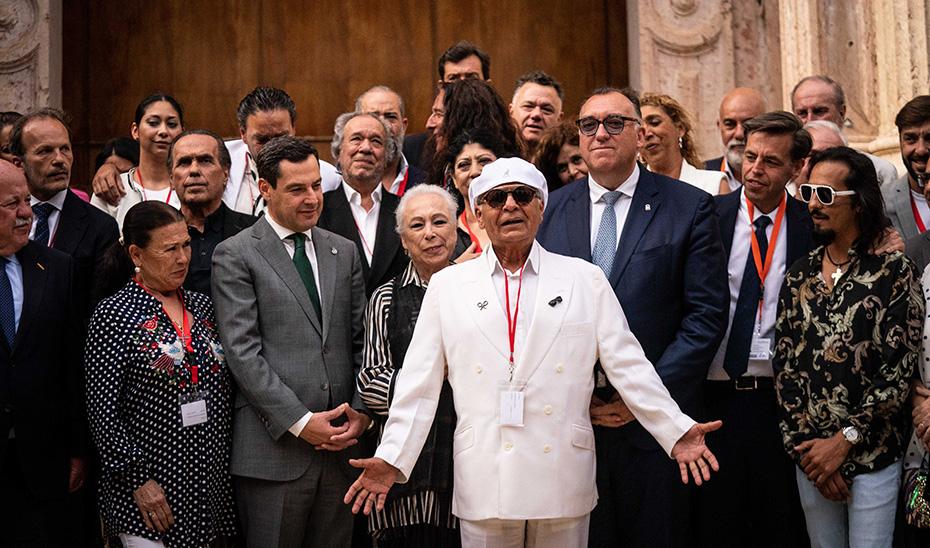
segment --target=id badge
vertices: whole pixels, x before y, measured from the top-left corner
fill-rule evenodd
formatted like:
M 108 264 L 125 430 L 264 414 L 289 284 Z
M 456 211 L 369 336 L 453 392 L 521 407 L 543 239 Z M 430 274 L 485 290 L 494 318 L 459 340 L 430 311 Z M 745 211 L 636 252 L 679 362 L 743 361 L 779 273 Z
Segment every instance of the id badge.
M 517 385 L 509 383 L 502 383 L 499 390 L 500 400 L 499 425 L 504 426 L 523 427 L 524 401 L 524 392 L 525 384 Z
M 749 359 L 754 360 L 769 360 L 771 356 L 771 339 L 759 336 L 760 335 L 754 335 L 751 341 L 750 353 L 749 354 Z
M 189 427 L 209 421 L 206 404 L 207 396 L 207 391 L 197 391 L 187 394 L 180 394 L 179 399 L 182 422 L 182 427 Z

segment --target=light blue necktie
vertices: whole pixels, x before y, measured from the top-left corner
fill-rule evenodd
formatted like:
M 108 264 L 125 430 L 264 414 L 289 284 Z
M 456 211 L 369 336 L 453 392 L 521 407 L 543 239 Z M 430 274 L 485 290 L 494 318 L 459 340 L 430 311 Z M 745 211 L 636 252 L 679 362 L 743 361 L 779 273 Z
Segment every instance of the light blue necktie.
M 606 205 L 598 230 L 592 255 L 592 261 L 603 270 L 606 276 L 610 276 L 617 246 L 617 222 L 614 204 L 623 194 L 619 191 L 609 191 L 602 196 L 602 200 Z

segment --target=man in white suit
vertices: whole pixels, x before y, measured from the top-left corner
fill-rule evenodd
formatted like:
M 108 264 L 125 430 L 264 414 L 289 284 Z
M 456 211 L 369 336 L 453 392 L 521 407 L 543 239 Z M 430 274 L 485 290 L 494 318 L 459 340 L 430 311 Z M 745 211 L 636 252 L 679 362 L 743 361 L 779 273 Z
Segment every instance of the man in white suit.
M 629 329 L 624 315 L 601 269 L 584 261 L 549 253 L 534 240 L 547 199 L 544 175 L 520 158 L 504 158 L 487 165 L 471 185 L 468 197 L 493 245 L 478 259 L 444 270 L 431 279 L 412 340 L 396 384 L 386 427 L 375 458 L 349 461 L 364 471 L 344 497 L 356 513 L 382 507 L 392 483 L 405 481 L 416 462 L 433 420 L 444 375 L 452 386 L 458 420 L 454 440 L 454 514 L 460 518 L 463 546 L 493 546 L 582 547 L 587 545 L 588 517 L 596 502 L 594 438 L 588 408 L 594 386 L 594 367 L 597 360 L 636 418 L 679 463 L 683 483 L 691 476 L 698 485 L 719 467 L 704 443 L 705 434 L 722 426 L 720 422 L 698 424 L 680 412 Z

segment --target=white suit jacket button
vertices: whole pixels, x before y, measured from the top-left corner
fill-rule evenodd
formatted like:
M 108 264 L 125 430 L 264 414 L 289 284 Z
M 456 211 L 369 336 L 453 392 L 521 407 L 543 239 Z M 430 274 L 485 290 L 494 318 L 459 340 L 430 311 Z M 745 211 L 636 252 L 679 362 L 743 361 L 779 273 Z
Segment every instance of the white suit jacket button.
M 556 371 L 558 373 L 562 373 L 563 371 L 564 370 L 562 365 L 560 363 L 558 366 L 557 364 Z
M 513 448 L 513 444 L 511 442 L 507 442 L 504 446 L 505 451 L 509 451 Z
M 477 374 L 481 374 L 483 370 L 481 366 L 479 365 L 478 364 L 475 368 L 475 370 Z
M 547 415 L 551 415 L 553 410 L 551 405 L 546 405 L 543 409 L 544 413 Z
M 551 451 L 551 447 L 548 445 L 544 445 L 543 450 L 544 453 L 550 453 Z

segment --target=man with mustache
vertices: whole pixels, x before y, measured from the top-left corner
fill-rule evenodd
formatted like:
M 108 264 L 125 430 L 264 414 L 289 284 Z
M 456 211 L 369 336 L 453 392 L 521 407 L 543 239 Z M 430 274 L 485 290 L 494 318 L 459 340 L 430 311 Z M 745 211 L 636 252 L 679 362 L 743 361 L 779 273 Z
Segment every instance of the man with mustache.
M 0 546 L 69 546 L 84 545 L 64 516 L 72 509 L 67 506 L 67 495 L 84 487 L 87 447 L 85 416 L 81 391 L 82 345 L 79 335 L 81 322 L 72 305 L 72 258 L 65 254 L 28 239 L 33 217 L 30 192 L 21 169 L 0 158 Z
M 231 161 L 228 150 L 220 137 L 209 130 L 186 130 L 174 140 L 169 150 L 168 160 L 171 183 L 180 202 L 180 209 L 186 219 L 191 240 L 191 257 L 184 288 L 211 295 L 212 258 L 214 250 L 219 243 L 253 224 L 258 218 L 231 210 L 222 200 L 228 179 Z
M 760 92 L 751 88 L 740 87 L 732 90 L 725 95 L 721 102 L 718 119 L 716 123 L 721 135 L 722 142 L 726 149 L 724 156 L 705 161 L 705 169 L 715 171 L 724 171 L 727 175 L 731 191 L 738 189 L 742 181 L 741 171 L 743 150 L 745 146 L 745 134 L 743 126 L 744 122 L 766 111 L 764 98 Z
M 930 261 L 930 235 L 925 230 L 930 224 L 930 207 L 927 200 L 930 195 L 930 168 L 927 163 L 930 159 L 930 95 L 922 95 L 914 98 L 904 105 L 897 115 L 895 121 L 898 130 L 902 158 L 906 173 L 892 184 L 883 188 L 883 195 L 889 217 L 894 225 L 904 234 L 907 242 L 907 253 L 917 264 L 921 271 Z
M 317 226 L 323 203 L 322 183 L 316 149 L 308 141 L 284 135 L 265 144 L 257 159 L 260 191 L 267 204 L 266 214 L 247 229 L 219 244 L 214 252 L 212 282 L 220 333 L 229 368 L 238 386 L 234 408 L 231 467 L 246 547 L 319 546 L 349 548 L 352 534 L 352 514 L 338 502 L 349 485 L 346 460 L 357 454 L 355 444 L 370 422 L 356 389 L 356 376 L 361 363 L 363 313 L 366 301 L 361 264 L 354 244 Z
M 509 107 L 510 113 L 514 123 L 527 146 L 527 157 L 532 158 L 545 130 L 558 123 L 562 117 L 563 90 L 561 84 L 555 79 L 544 72 L 538 70 L 524 74 L 517 80 L 513 97 Z
M 799 195 L 809 206 L 817 248 L 788 269 L 779 297 L 773 364 L 783 446 L 796 463 L 795 476 L 811 542 L 815 546 L 886 546 L 891 545 L 908 422 L 908 399 L 913 372 L 918 360 L 924 308 L 918 274 L 912 262 L 900 253 L 875 254 L 873 250 L 883 238 L 888 223 L 874 166 L 867 157 L 847 147 L 834 147 L 811 157 L 809 183 L 799 186 Z
M 378 115 L 352 112 L 340 115 L 336 121 L 332 146 L 332 153 L 338 164 L 343 180 L 339 187 L 323 195 L 325 206 L 319 220 L 319 226 L 355 242 L 360 256 L 368 295 L 381 285 L 394 277 L 406 267 L 408 261 L 396 232 L 394 215 L 400 199 L 386 190 L 381 183 L 386 167 L 387 159 L 395 154 L 395 141 L 389 127 Z

